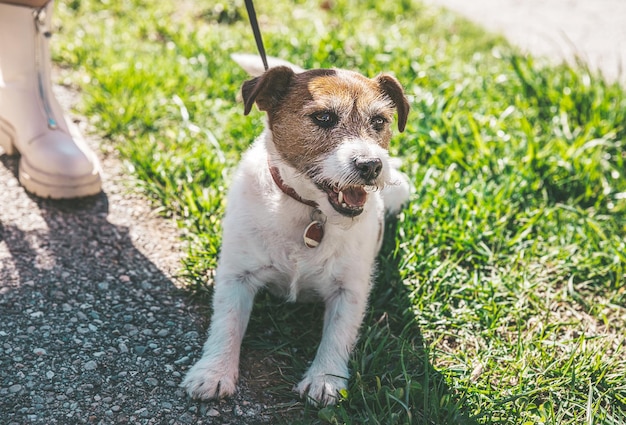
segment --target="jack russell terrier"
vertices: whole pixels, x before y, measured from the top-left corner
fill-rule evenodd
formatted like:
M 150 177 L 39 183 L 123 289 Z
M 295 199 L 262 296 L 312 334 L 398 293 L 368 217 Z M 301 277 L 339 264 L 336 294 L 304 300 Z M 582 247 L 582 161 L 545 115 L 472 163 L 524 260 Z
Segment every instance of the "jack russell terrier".
M 323 335 L 314 360 L 295 390 L 318 405 L 334 404 L 347 383 L 349 356 L 356 341 L 365 311 L 375 269 L 375 259 L 382 243 L 385 214 L 396 214 L 409 197 L 409 180 L 391 164 L 387 149 L 392 135 L 391 122 L 395 111 L 398 116 L 398 129 L 402 133 L 408 120 L 409 104 L 398 81 L 386 73 L 370 79 L 354 72 L 338 69 L 302 70 L 290 64 L 274 67 L 243 84 L 242 93 L 246 116 L 254 105 L 267 113 L 266 130 L 243 156 L 230 188 L 223 225 L 223 241 L 216 274 L 211 325 L 201 358 L 189 370 L 182 384 L 190 396 L 199 399 L 212 399 L 233 395 L 238 380 L 240 348 L 257 292 L 264 288 L 295 301 L 318 299 L 325 303 Z

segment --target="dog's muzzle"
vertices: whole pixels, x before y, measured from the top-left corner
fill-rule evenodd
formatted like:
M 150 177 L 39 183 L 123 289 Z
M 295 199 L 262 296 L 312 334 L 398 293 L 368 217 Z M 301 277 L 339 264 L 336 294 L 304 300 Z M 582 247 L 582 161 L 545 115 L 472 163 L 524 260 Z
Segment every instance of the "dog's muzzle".
M 355 217 L 361 214 L 367 201 L 368 193 L 368 189 L 378 187 L 377 180 L 381 173 L 384 166 L 380 158 L 360 157 L 353 159 L 353 172 L 354 176 L 351 180 L 356 183 L 346 184 L 341 186 L 337 183 L 328 181 L 317 183 L 318 187 L 327 194 L 329 202 L 337 212 L 348 217 Z

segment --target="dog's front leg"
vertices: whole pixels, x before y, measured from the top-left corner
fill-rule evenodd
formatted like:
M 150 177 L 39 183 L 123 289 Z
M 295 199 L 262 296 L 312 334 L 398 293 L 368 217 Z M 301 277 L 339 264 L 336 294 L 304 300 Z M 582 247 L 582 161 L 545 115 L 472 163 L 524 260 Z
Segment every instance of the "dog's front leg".
M 334 404 L 337 400 L 338 392 L 346 388 L 349 375 L 348 368 L 349 357 L 358 335 L 359 330 L 366 307 L 369 284 L 362 288 L 348 289 L 341 287 L 325 302 L 325 311 L 323 336 L 315 358 L 303 379 L 298 385 L 296 389 L 303 398 L 306 394 L 315 403 L 321 405 Z
M 212 316 L 208 339 L 204 345 L 202 357 L 188 372 L 182 384 L 191 397 L 201 399 L 207 399 L 220 398 L 231 395 L 235 392 L 239 369 L 240 346 L 249 320 L 257 288 L 242 276 L 219 280 L 219 271 L 213 301 L 214 312 Z

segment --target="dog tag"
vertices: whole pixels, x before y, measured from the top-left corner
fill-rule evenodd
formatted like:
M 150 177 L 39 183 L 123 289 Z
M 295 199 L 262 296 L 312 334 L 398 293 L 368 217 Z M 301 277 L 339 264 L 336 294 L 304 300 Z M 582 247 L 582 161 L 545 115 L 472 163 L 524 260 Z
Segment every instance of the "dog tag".
M 308 248 L 316 248 L 320 243 L 324 235 L 324 230 L 323 223 L 319 221 L 312 221 L 306 228 L 303 235 L 304 243 Z

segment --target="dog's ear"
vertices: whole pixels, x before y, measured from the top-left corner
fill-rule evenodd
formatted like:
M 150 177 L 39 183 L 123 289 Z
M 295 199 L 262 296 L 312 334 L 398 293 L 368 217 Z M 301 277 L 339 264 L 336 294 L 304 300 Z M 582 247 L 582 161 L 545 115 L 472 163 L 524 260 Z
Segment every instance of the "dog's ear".
M 292 78 L 295 74 L 291 68 L 286 66 L 279 66 L 270 69 L 260 76 L 245 82 L 242 87 L 242 95 L 244 102 L 244 115 L 249 114 L 255 101 L 259 109 L 263 111 L 268 111 L 274 108 L 286 94 L 291 83 Z
M 400 132 L 404 131 L 408 117 L 410 105 L 405 95 L 402 87 L 396 78 L 388 74 L 381 74 L 374 79 L 379 85 L 384 93 L 392 100 L 396 108 L 398 116 L 398 129 Z

